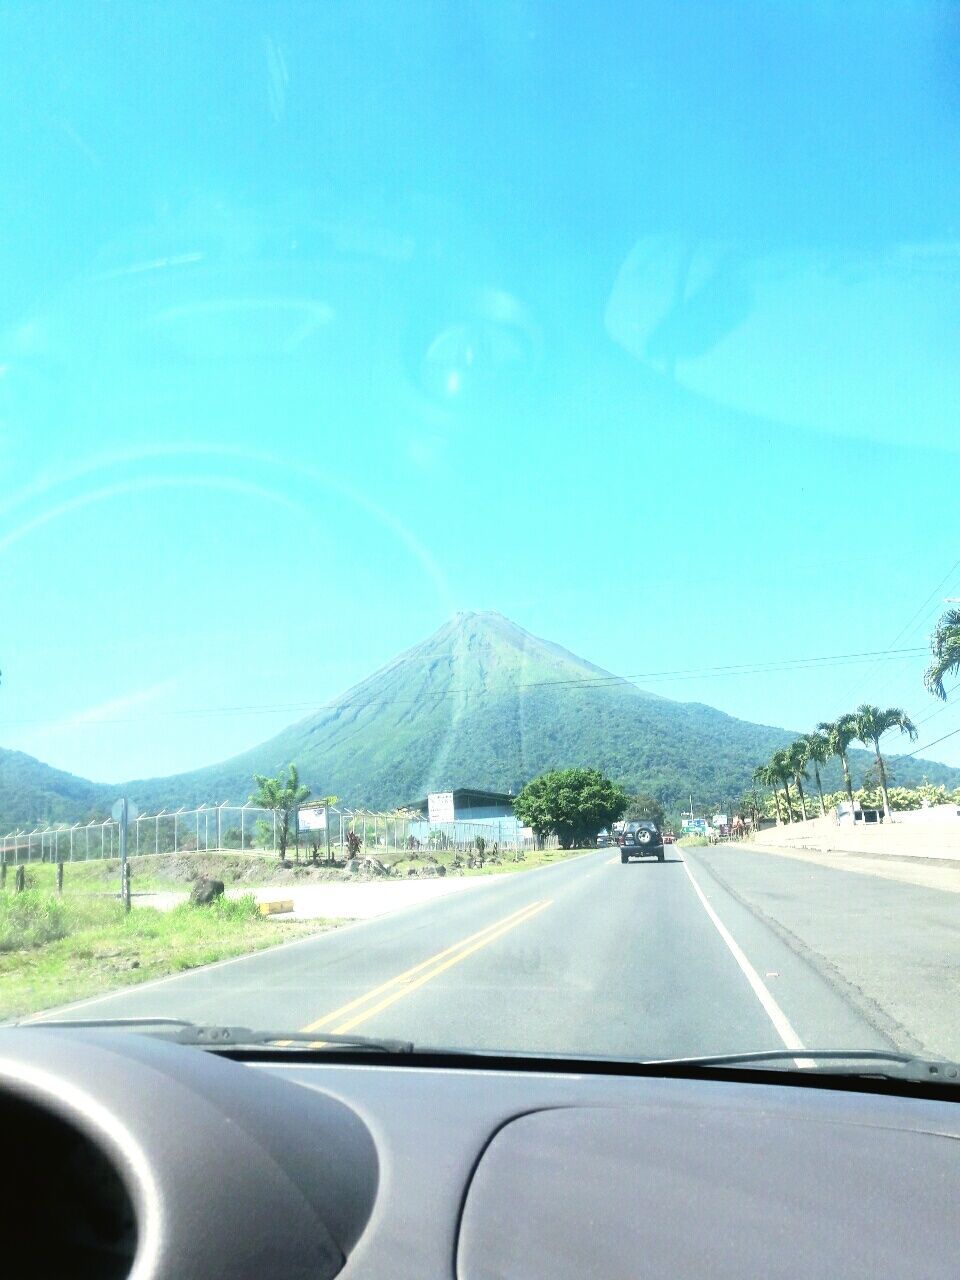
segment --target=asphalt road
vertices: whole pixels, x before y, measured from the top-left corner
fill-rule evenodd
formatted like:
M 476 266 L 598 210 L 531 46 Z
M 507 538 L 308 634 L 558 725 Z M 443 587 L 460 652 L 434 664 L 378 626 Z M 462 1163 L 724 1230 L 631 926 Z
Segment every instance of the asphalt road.
M 730 891 L 697 854 L 669 847 L 667 860 L 621 865 L 615 851 L 605 850 L 550 867 L 503 876 L 473 890 L 298 942 L 80 1003 L 57 1017 L 178 1016 L 201 1022 L 268 1028 L 348 1032 L 410 1039 L 422 1046 L 656 1058 L 765 1049 L 890 1047 L 890 1027 L 839 983 L 834 972 L 738 891 Z M 807 870 L 787 859 L 773 859 L 785 888 Z M 746 875 L 731 852 L 724 873 L 737 883 Z M 905 886 L 887 883 L 891 908 Z

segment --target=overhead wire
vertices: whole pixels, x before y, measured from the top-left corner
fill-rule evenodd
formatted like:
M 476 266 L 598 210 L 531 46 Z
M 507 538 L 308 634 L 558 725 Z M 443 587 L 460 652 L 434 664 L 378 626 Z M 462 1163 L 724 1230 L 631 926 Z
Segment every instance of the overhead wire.
M 599 674 L 552 680 L 512 682 L 516 690 L 531 690 L 557 687 L 588 688 L 631 684 L 635 681 L 671 681 L 724 678 L 732 676 L 772 674 L 855 664 L 872 659 L 880 662 L 897 660 L 905 654 L 924 652 L 918 649 L 868 651 L 707 667 L 638 672 L 629 675 Z M 82 722 L 83 726 L 141 723 L 149 719 L 173 717 L 272 714 L 320 711 L 338 712 L 356 706 L 360 711 L 386 705 L 414 705 L 441 697 L 470 696 L 473 690 L 455 687 L 448 689 L 429 690 L 415 698 L 368 698 L 362 696 L 307 700 L 297 702 L 184 707 L 125 717 L 93 717 Z M 47 724 L 47 720 L 34 718 L 0 720 L 0 727 Z
M 960 559 L 958 559 L 931 591 L 890 643 L 887 651 L 893 651 L 896 645 L 914 629 L 919 620 L 921 625 L 928 625 L 933 613 L 939 612 L 939 605 L 931 612 L 930 605 L 960 570 Z M 864 675 L 862 684 L 858 683 L 857 689 L 850 691 L 847 701 L 860 697 L 868 679 L 877 668 L 875 663 Z M 890 688 L 890 680 L 883 687 Z M 902 665 L 906 664 L 907 659 L 901 659 Z M 878 697 L 874 692 L 873 697 Z

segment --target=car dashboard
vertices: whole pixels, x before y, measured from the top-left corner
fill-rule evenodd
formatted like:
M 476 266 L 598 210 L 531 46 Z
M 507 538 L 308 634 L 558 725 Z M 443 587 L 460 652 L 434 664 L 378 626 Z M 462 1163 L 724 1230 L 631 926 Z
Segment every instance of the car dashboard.
M 272 1054 L 242 1061 L 130 1032 L 21 1027 L 0 1029 L 0 1111 L 7 1155 L 0 1215 L 5 1241 L 23 1244 L 24 1275 L 158 1278 L 228 1276 L 233 1280 L 457 1277 L 461 1280 L 699 1277 L 894 1276 L 956 1276 L 960 1247 L 956 1189 L 960 1181 L 960 1112 L 946 1100 L 735 1079 L 683 1079 L 605 1071 L 413 1064 Z

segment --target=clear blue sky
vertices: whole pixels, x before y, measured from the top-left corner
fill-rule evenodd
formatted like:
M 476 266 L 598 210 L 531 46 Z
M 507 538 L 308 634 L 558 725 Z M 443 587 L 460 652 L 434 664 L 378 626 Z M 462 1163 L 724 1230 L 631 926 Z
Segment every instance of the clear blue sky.
M 5 4 L 0 15 L 0 161 L 4 210 L 0 240 L 0 668 L 0 742 L 91 777 L 108 780 L 200 766 L 258 742 L 426 635 L 457 608 L 492 608 L 616 672 L 635 674 L 923 645 L 943 595 L 960 595 L 960 293 L 960 17 L 949 3 L 563 4 L 89 3 Z M 902 703 L 917 720 L 939 709 L 922 687 L 920 655 L 897 662 L 645 682 L 668 696 L 708 702 L 750 719 L 803 729 L 862 700 Z M 960 696 L 921 729 L 921 743 L 960 727 Z M 960 764 L 960 733 L 930 754 Z

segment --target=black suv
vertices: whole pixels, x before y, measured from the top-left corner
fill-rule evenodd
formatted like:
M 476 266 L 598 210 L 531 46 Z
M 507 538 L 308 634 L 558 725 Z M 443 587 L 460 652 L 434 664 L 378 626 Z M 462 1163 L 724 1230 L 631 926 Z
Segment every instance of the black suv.
M 653 820 L 626 821 L 617 835 L 617 843 L 620 848 L 622 864 L 626 864 L 632 857 L 645 857 L 656 856 L 662 863 L 665 857 L 662 836 Z

